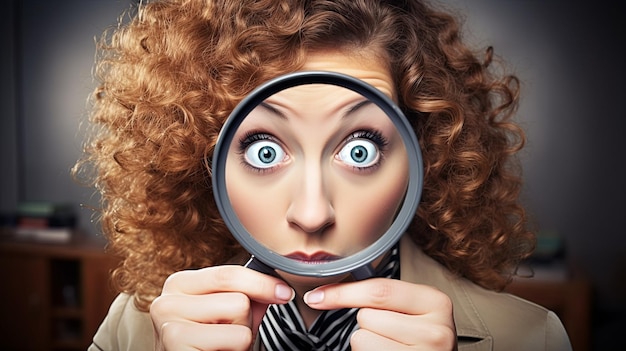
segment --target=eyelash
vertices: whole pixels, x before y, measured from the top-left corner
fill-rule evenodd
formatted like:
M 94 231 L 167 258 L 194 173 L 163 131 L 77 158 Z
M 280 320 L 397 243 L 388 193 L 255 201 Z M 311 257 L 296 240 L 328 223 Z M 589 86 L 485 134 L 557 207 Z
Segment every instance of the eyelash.
M 375 143 L 378 147 L 381 152 L 385 151 L 388 144 L 388 141 L 380 131 L 374 130 L 359 130 L 350 134 L 349 138 L 346 138 L 346 142 L 356 139 L 366 139 L 371 141 Z
M 268 140 L 276 141 L 274 137 L 270 134 L 264 132 L 254 131 L 250 131 L 240 138 L 239 143 L 239 152 L 242 153 L 252 144 L 257 141 Z

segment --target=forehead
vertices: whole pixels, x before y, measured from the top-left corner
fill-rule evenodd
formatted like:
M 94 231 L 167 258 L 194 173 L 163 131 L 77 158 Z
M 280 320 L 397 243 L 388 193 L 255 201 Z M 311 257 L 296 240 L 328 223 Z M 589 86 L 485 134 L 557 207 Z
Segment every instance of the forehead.
M 396 100 L 395 82 L 393 81 L 392 76 L 387 64 L 373 54 L 368 55 L 361 52 L 356 53 L 339 51 L 331 51 L 331 52 L 309 53 L 302 70 L 316 70 L 337 72 L 349 75 L 366 82 L 373 86 L 393 100 Z
M 331 84 L 323 84 L 305 84 L 292 87 L 281 91 L 267 98 L 264 103 L 286 112 L 291 112 L 295 114 L 303 114 L 310 113 L 318 115 L 331 114 L 337 114 L 349 107 L 362 101 L 366 98 L 360 94 L 349 89 Z

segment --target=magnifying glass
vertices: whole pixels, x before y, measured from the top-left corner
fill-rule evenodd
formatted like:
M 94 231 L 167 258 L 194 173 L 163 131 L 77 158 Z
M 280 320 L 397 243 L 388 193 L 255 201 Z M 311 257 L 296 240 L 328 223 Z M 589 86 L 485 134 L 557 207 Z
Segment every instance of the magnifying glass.
M 235 238 L 252 256 L 246 267 L 272 275 L 278 270 L 301 276 L 326 277 L 349 273 L 358 280 L 375 276 L 374 261 L 389 251 L 400 239 L 415 215 L 423 186 L 423 168 L 420 148 L 412 128 L 402 112 L 389 97 L 368 83 L 346 74 L 322 71 L 300 71 L 280 76 L 258 87 L 239 103 L 226 121 L 218 137 L 212 161 L 212 182 L 216 204 L 225 223 Z M 324 259 L 304 259 L 285 248 L 290 238 L 264 228 L 273 224 L 272 205 L 286 212 L 307 212 L 306 177 L 318 177 L 313 180 L 325 188 L 322 195 L 332 208 L 331 215 L 340 218 L 346 214 L 358 218 L 361 209 L 379 206 L 380 211 L 365 213 L 358 221 L 362 228 L 354 233 L 339 220 L 329 224 L 328 232 L 359 240 Z M 319 123 L 306 128 L 294 129 L 301 116 L 319 115 Z M 272 191 L 286 194 L 292 203 L 285 205 L 272 197 Z M 380 194 L 368 200 L 344 194 L 366 194 L 377 188 Z M 244 199 L 248 195 L 252 198 L 258 193 L 267 195 L 262 204 Z M 300 100 L 300 109 L 293 109 L 289 102 L 293 96 Z M 299 138 L 303 135 L 309 137 L 307 145 L 302 145 Z M 310 143 L 315 154 L 305 154 Z M 311 136 L 318 132 L 325 137 L 318 139 Z

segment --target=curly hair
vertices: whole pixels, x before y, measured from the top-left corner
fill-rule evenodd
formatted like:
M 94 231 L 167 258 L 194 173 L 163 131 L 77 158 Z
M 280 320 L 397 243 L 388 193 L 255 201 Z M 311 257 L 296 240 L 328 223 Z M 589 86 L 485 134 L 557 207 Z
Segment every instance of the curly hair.
M 168 275 L 179 270 L 222 264 L 244 253 L 228 231 L 213 200 L 210 161 L 220 127 L 237 103 L 256 86 L 275 76 L 301 69 L 308 53 L 336 50 L 374 52 L 389 63 L 400 106 L 414 127 L 422 149 L 425 169 L 423 196 L 409 234 L 425 252 L 456 273 L 490 289 L 502 289 L 510 279 L 516 264 L 530 254 L 534 245 L 532 232 L 527 229 L 525 212 L 518 200 L 522 180 L 515 154 L 524 145 L 524 134 L 512 119 L 519 99 L 519 83 L 516 76 L 495 71 L 492 50 L 488 49 L 482 58 L 462 41 L 459 22 L 453 15 L 434 9 L 424 1 L 331 0 L 167 0 L 142 3 L 119 25 L 105 32 L 99 40 L 95 74 L 100 83 L 92 97 L 91 122 L 95 130 L 85 144 L 85 154 L 72 171 L 101 192 L 100 220 L 110 251 L 123 258 L 111 277 L 117 290 L 135 295 L 135 304 L 146 311 Z

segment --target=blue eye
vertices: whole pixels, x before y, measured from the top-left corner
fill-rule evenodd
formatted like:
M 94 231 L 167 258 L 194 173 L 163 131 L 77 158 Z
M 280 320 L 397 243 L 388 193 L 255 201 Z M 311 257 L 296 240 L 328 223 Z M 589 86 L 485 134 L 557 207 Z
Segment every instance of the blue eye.
M 351 166 L 361 168 L 367 168 L 375 165 L 379 162 L 380 154 L 379 149 L 375 143 L 371 141 L 363 139 L 358 139 L 350 141 L 344 145 L 338 154 L 338 158 L 343 162 Z
M 262 169 L 271 168 L 285 159 L 285 151 L 275 142 L 266 140 L 262 140 L 253 143 L 247 147 L 244 153 L 245 161 L 253 167 Z

